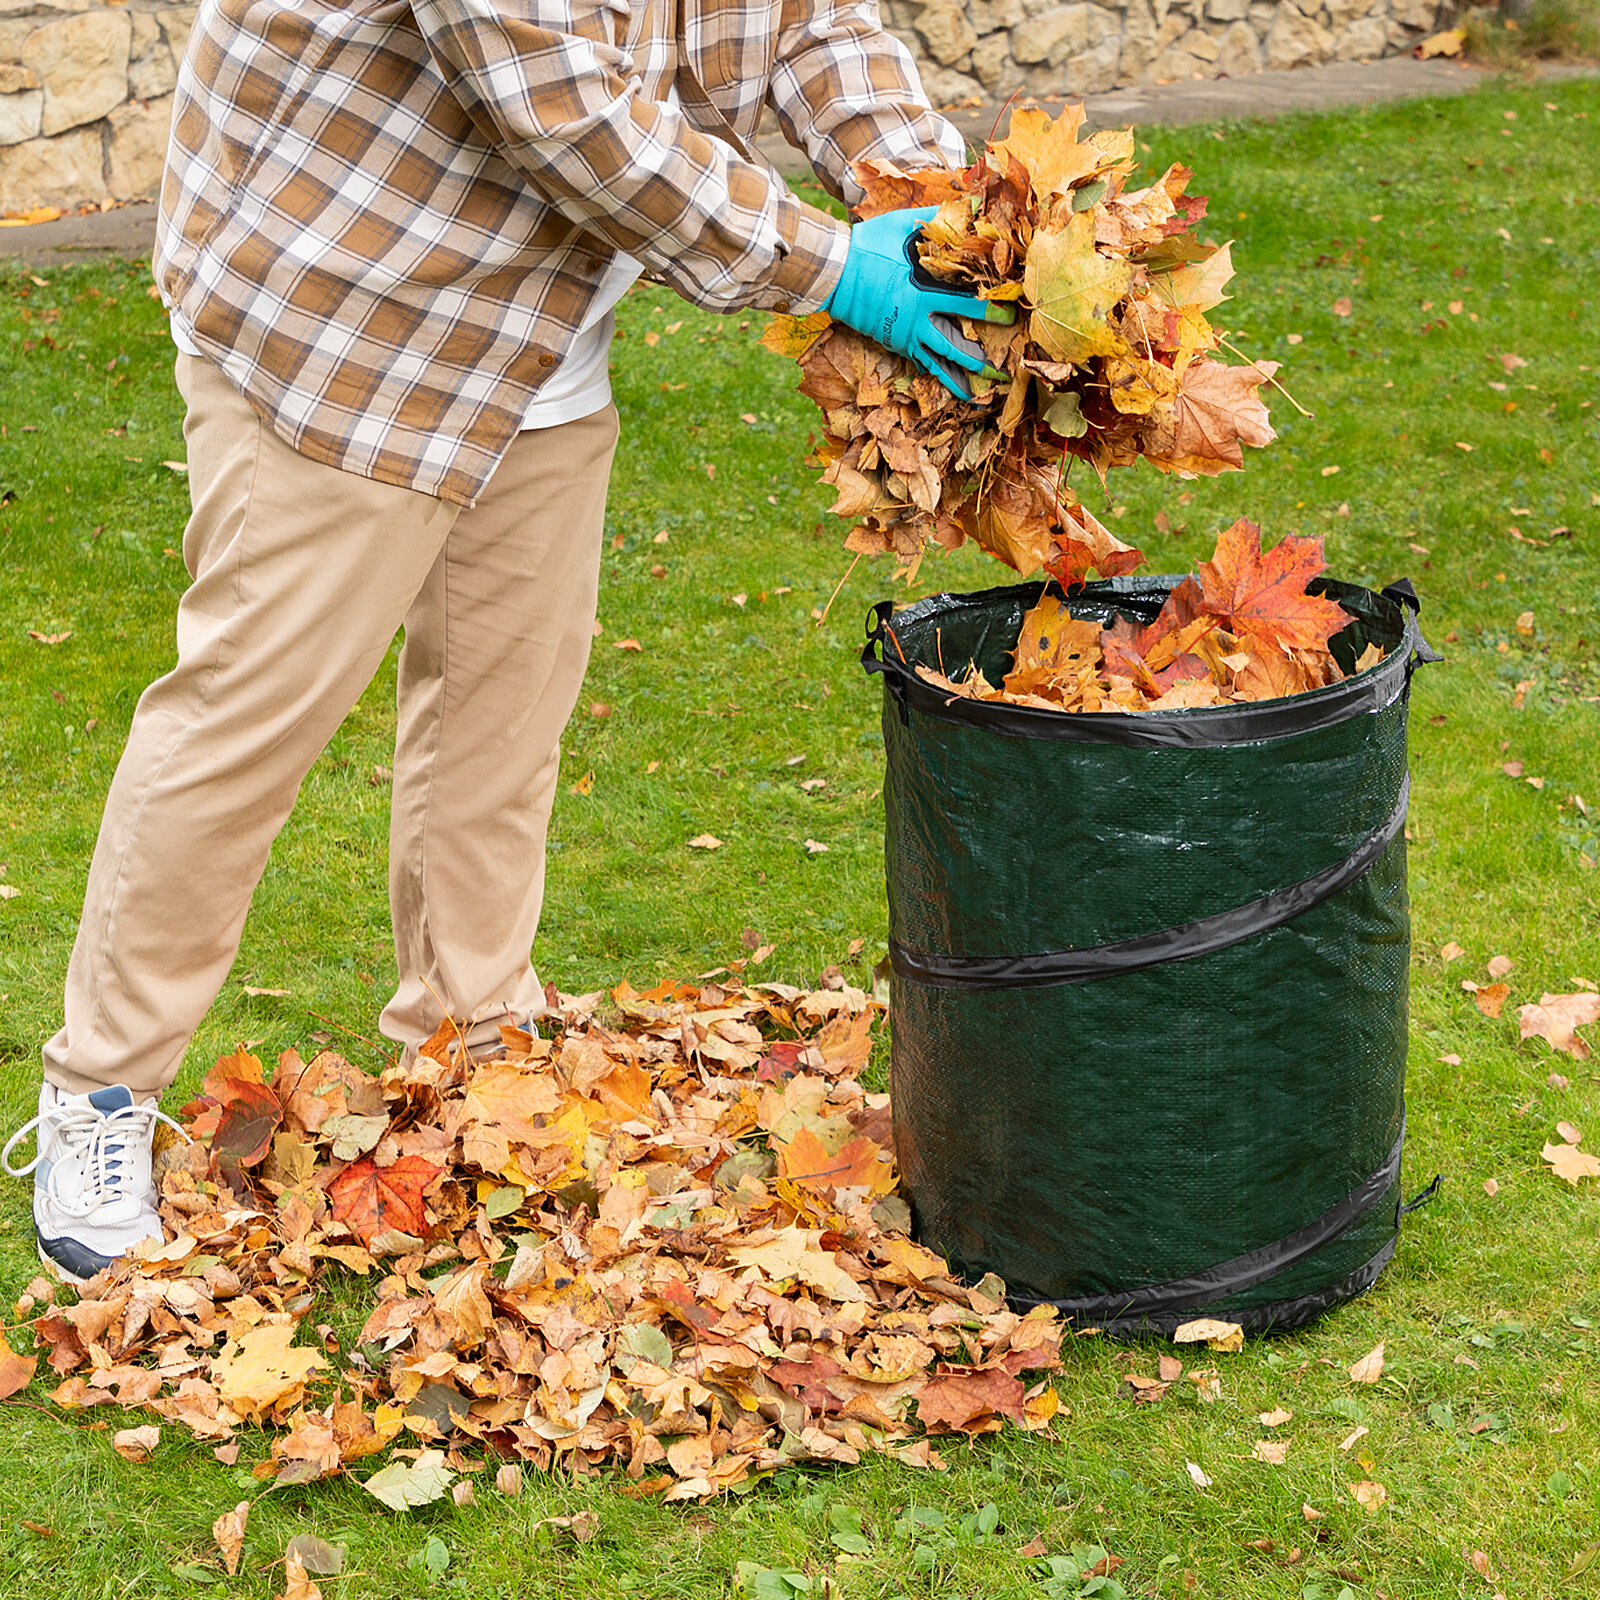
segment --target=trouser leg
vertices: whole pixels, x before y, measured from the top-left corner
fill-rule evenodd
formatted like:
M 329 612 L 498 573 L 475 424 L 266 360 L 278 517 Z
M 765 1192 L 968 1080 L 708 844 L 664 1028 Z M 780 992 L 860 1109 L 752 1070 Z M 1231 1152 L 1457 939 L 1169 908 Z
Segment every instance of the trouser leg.
M 165 1088 L 233 962 L 250 898 L 303 777 L 371 678 L 435 561 L 459 512 L 436 499 L 315 464 L 283 444 L 208 361 L 179 357 L 194 511 L 184 536 L 184 556 L 194 581 L 178 606 L 176 666 L 141 697 L 105 809 L 66 983 L 64 1026 L 44 1049 L 46 1077 L 75 1094 L 120 1081 L 142 1097 Z
M 461 513 L 406 617 L 398 687 L 399 706 L 390 835 L 390 893 L 400 982 L 380 1021 L 384 1034 L 411 1049 L 431 1036 L 447 1010 L 466 1027 L 470 1044 L 496 1042 L 501 1021 L 523 1023 L 542 1009 L 542 989 L 529 959 L 543 898 L 546 830 L 556 790 L 560 739 L 582 684 L 592 637 L 608 475 L 617 435 L 616 413 L 610 406 L 589 418 L 520 435 L 476 507 Z

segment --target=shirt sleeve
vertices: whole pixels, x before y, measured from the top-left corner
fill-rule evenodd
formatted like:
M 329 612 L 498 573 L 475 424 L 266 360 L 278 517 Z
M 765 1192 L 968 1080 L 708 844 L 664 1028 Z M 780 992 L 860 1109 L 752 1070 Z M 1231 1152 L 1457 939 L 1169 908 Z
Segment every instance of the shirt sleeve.
M 634 257 L 692 302 L 715 311 L 755 307 L 804 313 L 822 306 L 839 278 L 848 246 L 847 227 L 793 195 L 780 177 L 692 127 L 680 109 L 643 99 L 627 52 L 613 41 L 611 6 L 591 0 L 546 0 L 513 8 L 494 0 L 413 0 L 412 10 L 428 49 L 454 94 L 482 133 L 556 211 Z
M 930 108 L 908 49 L 881 26 L 875 0 L 783 0 L 777 58 L 768 96 L 788 140 L 806 153 L 823 184 L 838 197 L 854 205 L 864 193 L 849 172 L 852 163 L 870 157 L 889 159 L 909 170 L 933 166 L 964 167 L 968 161 L 965 140 L 954 126 Z

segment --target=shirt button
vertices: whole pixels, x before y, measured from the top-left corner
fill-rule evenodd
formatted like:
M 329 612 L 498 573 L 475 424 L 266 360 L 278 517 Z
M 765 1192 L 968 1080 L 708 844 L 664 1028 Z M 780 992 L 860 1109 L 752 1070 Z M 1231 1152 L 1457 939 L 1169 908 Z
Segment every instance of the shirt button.
M 549 368 L 555 364 L 555 358 L 551 353 L 541 353 L 538 357 L 538 365 L 543 368 Z
M 791 304 L 790 300 L 781 300 L 775 304 L 773 309 L 780 314 L 785 314 L 789 312 Z

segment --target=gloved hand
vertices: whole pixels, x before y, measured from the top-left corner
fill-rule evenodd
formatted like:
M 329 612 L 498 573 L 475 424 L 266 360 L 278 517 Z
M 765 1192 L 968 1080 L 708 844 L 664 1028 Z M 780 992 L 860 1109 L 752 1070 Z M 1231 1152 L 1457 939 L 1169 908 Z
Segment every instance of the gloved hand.
M 824 309 L 835 319 L 912 360 L 963 399 L 973 395 L 967 372 L 998 380 L 1006 376 L 986 362 L 980 345 L 962 335 L 954 318 L 1011 325 L 1015 318 L 1014 306 L 952 292 L 923 272 L 916 262 L 914 240 L 919 228 L 936 214 L 936 207 L 888 211 L 852 226 L 843 274 Z

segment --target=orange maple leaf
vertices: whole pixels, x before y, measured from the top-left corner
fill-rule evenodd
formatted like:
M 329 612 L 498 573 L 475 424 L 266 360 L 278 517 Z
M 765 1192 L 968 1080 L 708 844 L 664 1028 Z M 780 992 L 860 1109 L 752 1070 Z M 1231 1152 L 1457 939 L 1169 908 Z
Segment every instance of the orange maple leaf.
M 379 1167 L 370 1155 L 351 1163 L 325 1186 L 334 1218 L 345 1225 L 366 1244 L 388 1229 L 421 1237 L 428 1227 L 422 1193 L 442 1168 L 416 1154 L 405 1156 L 386 1167 Z
M 217 1086 L 221 1112 L 211 1143 L 212 1159 L 232 1188 L 243 1187 L 241 1168 L 255 1164 L 264 1157 L 283 1117 L 282 1107 L 274 1091 L 262 1082 L 229 1077 Z
M 1307 582 L 1326 568 L 1321 538 L 1287 536 L 1269 552 L 1261 551 L 1260 528 L 1243 517 L 1220 535 L 1213 560 L 1199 563 L 1203 607 L 1237 635 L 1248 633 L 1281 649 L 1321 650 L 1352 620 L 1336 602 L 1306 593 Z
M 971 1433 L 986 1432 L 998 1426 L 998 1417 L 1008 1417 L 1020 1422 L 1023 1415 L 1025 1388 L 1019 1380 L 998 1369 L 987 1369 L 940 1375 L 927 1383 L 917 1394 L 918 1418 L 929 1431 L 945 1428 Z
M 810 1128 L 802 1128 L 788 1144 L 776 1146 L 779 1176 L 822 1194 L 830 1194 L 840 1187 L 860 1187 L 877 1196 L 891 1192 L 895 1185 L 892 1163 L 885 1159 L 885 1152 L 875 1141 L 859 1135 L 846 1142 L 836 1154 L 830 1155 L 816 1134 Z

